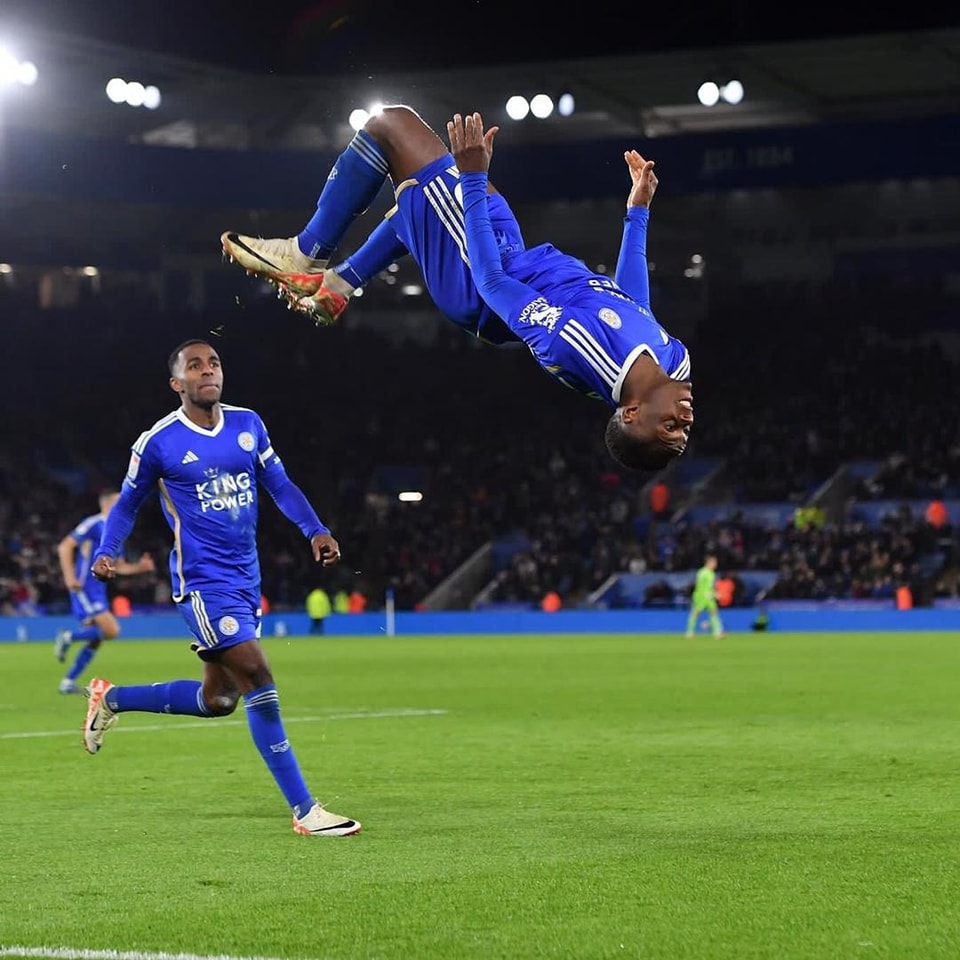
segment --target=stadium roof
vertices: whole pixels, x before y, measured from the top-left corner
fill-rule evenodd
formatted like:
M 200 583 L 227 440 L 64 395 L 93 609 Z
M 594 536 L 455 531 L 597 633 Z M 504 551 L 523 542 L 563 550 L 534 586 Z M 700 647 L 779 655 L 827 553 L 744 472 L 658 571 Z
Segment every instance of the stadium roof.
M 410 103 L 437 129 L 455 111 L 481 110 L 488 123 L 508 124 L 511 143 L 568 141 L 623 136 L 643 139 L 657 136 L 834 121 L 890 119 L 956 113 L 960 102 L 960 28 L 846 36 L 827 39 L 665 50 L 626 54 L 384 73 L 356 70 L 323 76 L 263 74 L 63 33 L 22 32 L 16 54 L 37 64 L 40 79 L 32 86 L 0 88 L 0 116 L 6 126 L 26 126 L 90 136 L 187 147 L 337 149 L 350 138 L 349 113 L 376 101 Z M 573 116 L 513 122 L 506 118 L 503 105 L 511 94 L 531 95 L 572 93 L 577 107 Z M 111 103 L 104 94 L 105 83 L 114 76 L 158 86 L 163 100 L 156 111 Z M 699 85 L 710 78 L 721 84 L 735 77 L 744 84 L 743 103 L 702 106 L 696 96 Z

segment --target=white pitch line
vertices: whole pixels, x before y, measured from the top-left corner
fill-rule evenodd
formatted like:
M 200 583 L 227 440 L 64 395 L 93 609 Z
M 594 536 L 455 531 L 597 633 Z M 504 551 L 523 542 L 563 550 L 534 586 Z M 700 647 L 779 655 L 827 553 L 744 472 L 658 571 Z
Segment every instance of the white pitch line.
M 391 710 L 344 713 L 319 716 L 289 717 L 282 718 L 285 724 L 291 723 L 374 719 L 433 716 L 445 715 L 448 711 L 443 709 L 428 709 L 402 708 Z M 197 728 L 209 729 L 215 726 L 245 726 L 247 721 L 210 718 L 202 721 L 156 724 L 148 724 L 129 727 L 117 726 L 111 733 L 132 733 L 168 731 Z M 27 731 L 0 734 L 0 740 L 15 740 L 69 736 L 77 736 L 81 724 L 76 729 L 47 731 Z
M 55 958 L 55 960 L 278 960 L 278 958 L 251 956 L 209 955 L 200 955 L 187 953 L 77 949 L 65 947 L 30 947 L 13 945 L 9 946 L 0 945 L 0 957 L 35 958 Z

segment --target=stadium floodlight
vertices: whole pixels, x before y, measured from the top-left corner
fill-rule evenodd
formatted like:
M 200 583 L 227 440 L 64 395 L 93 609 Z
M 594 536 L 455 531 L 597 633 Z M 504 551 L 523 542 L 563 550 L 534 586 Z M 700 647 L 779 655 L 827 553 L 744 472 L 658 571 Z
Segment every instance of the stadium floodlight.
M 743 100 L 744 94 L 744 88 L 742 82 L 736 79 L 731 79 L 719 89 L 720 97 L 727 103 L 733 105 L 739 104 Z
M 552 98 L 546 94 L 541 93 L 534 96 L 530 102 L 530 110 L 534 117 L 540 119 L 544 119 L 548 117 L 553 113 L 554 105 Z
M 402 502 L 421 502 L 423 499 L 423 494 L 419 491 L 402 491 L 398 493 L 398 500 Z
M 138 107 L 143 105 L 145 94 L 145 88 L 143 84 L 137 81 L 132 81 L 126 84 L 125 101 L 130 107 Z
M 697 96 L 700 103 L 704 106 L 711 107 L 717 103 L 720 97 L 720 90 L 718 85 L 712 81 L 706 81 L 700 85 L 697 92 Z
M 18 82 L 25 86 L 31 86 L 36 83 L 39 75 L 38 69 L 34 63 L 30 61 L 20 61 L 17 77 Z
M 26 86 L 31 86 L 35 84 L 38 78 L 38 69 L 32 61 L 21 61 L 8 49 L 0 47 L 0 86 L 18 84 Z
M 525 97 L 518 95 L 514 95 L 508 99 L 505 106 L 506 112 L 509 118 L 516 121 L 523 120 L 528 114 L 530 110 L 530 105 Z
M 105 89 L 106 94 L 109 100 L 115 104 L 119 104 L 124 102 L 126 95 L 126 81 L 118 77 L 114 77 L 107 82 Z
M 0 263 L 0 274 L 10 274 L 13 272 L 13 268 L 11 264 L 7 263 Z
M 566 92 L 559 97 L 557 104 L 557 111 L 560 116 L 567 117 L 571 116 L 575 110 L 575 99 L 572 93 Z
M 402 285 L 400 291 L 403 296 L 419 296 L 423 294 L 423 288 L 420 284 L 412 283 Z
M 349 124 L 353 130 L 360 131 L 364 126 L 370 117 L 368 111 L 362 108 L 355 108 L 350 114 L 348 118 Z
M 128 81 L 119 77 L 109 79 L 105 87 L 105 92 L 109 100 L 116 104 L 125 103 L 133 108 L 143 106 L 151 110 L 158 109 L 162 99 L 160 89 L 154 85 L 146 86 L 138 81 Z

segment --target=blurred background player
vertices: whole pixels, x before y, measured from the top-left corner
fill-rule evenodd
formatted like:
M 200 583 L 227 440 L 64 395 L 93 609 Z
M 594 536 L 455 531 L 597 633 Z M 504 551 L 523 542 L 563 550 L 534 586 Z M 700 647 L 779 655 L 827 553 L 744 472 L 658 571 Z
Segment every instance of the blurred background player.
M 486 180 L 495 129 L 477 142 L 457 145 L 470 153 L 456 156 L 409 106 L 389 106 L 368 121 L 339 156 L 321 194 L 313 217 L 296 237 L 263 239 L 227 231 L 220 238 L 224 252 L 248 271 L 272 281 L 302 306 L 311 302 L 315 313 L 329 320 L 341 315 L 351 292 L 405 253 L 411 254 L 421 269 L 427 289 L 439 310 L 459 326 L 490 342 L 523 341 L 544 370 L 578 391 L 614 406 L 605 437 L 609 452 L 623 467 L 657 471 L 685 450 L 693 420 L 689 351 L 655 320 L 650 305 L 645 242 L 650 206 L 657 184 L 652 163 L 631 150 L 624 155 L 632 180 L 615 278 L 591 272 L 579 258 L 562 253 L 549 243 L 526 249 L 516 217 L 501 194 Z M 496 265 L 499 277 L 481 294 L 464 216 L 462 162 L 476 163 L 477 193 L 487 225 L 487 273 Z M 329 261 L 351 223 L 368 208 L 389 175 L 398 202 L 359 250 L 341 265 L 328 271 Z
M 285 516 L 297 525 L 310 543 L 315 561 L 328 565 L 339 562 L 340 547 L 299 488 L 289 478 L 259 415 L 250 409 L 220 404 L 223 382 L 220 357 L 209 343 L 192 339 L 175 348 L 169 360 L 170 386 L 181 398 L 182 406 L 157 422 L 136 440 L 118 501 L 108 517 L 92 568 L 95 577 L 111 580 L 117 572 L 116 560 L 146 497 L 158 489 L 162 509 L 175 539 L 169 562 L 174 599 L 196 640 L 192 647 L 204 663 L 203 681 L 183 680 L 140 686 L 117 686 L 104 679 L 93 679 L 89 687 L 89 704 L 84 727 L 84 748 L 93 755 L 100 750 L 105 732 L 116 723 L 119 714 L 127 711 L 212 717 L 231 715 L 242 696 L 252 739 L 293 812 L 294 831 L 308 836 L 346 836 L 360 831 L 360 823 L 325 810 L 308 789 L 284 729 L 275 681 L 259 640 L 261 629 L 261 575 L 257 546 L 258 486 L 265 488 Z
M 716 592 L 716 572 L 718 561 L 716 555 L 708 555 L 696 574 L 694 587 L 692 593 L 686 631 L 686 638 L 692 638 L 697 630 L 699 616 L 705 612 L 708 616 L 714 638 L 724 637 L 723 626 L 719 616 Z
M 122 633 L 119 621 L 110 608 L 107 586 L 92 575 L 91 569 L 94 552 L 99 545 L 104 523 L 119 497 L 119 491 L 105 490 L 99 496 L 100 512 L 85 518 L 58 543 L 57 552 L 64 584 L 69 592 L 72 611 L 80 623 L 80 629 L 59 631 L 53 647 L 58 662 L 65 662 L 72 641 L 84 642 L 59 686 L 59 692 L 63 694 L 81 693 L 82 689 L 76 682 L 94 658 L 103 640 L 115 639 Z M 132 575 L 155 571 L 155 565 L 150 555 L 146 553 L 135 563 L 120 560 L 116 566 L 117 575 Z

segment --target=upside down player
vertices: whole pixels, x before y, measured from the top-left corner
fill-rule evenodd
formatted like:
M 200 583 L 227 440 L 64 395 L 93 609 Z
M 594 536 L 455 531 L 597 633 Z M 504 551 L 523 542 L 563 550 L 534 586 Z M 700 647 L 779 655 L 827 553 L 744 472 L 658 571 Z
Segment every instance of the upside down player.
M 453 322 L 491 343 L 523 340 L 543 368 L 572 388 L 615 407 L 606 427 L 607 449 L 620 464 L 634 470 L 660 470 L 685 450 L 693 420 L 689 351 L 657 322 L 651 311 L 645 249 L 649 208 L 657 183 L 652 163 L 631 150 L 624 155 L 633 180 L 615 279 L 591 272 L 580 260 L 545 243 L 527 250 L 517 222 L 504 197 L 486 180 L 496 128 L 484 134 L 479 114 L 469 115 L 465 124 L 458 114 L 448 126 L 452 152 L 410 107 L 396 105 L 371 118 L 339 156 L 319 198 L 316 212 L 298 237 L 266 240 L 226 231 L 220 239 L 224 252 L 248 271 L 274 282 L 300 306 L 329 321 L 342 314 L 350 294 L 407 252 L 415 258 L 435 305 Z M 328 263 L 352 221 L 369 207 L 388 175 L 398 202 L 358 251 L 332 269 Z
M 91 755 L 100 751 L 104 735 L 125 711 L 212 717 L 231 715 L 242 697 L 252 739 L 292 810 L 294 831 L 309 836 L 346 836 L 360 831 L 359 822 L 327 811 L 309 792 L 283 726 L 276 685 L 260 642 L 260 568 L 256 542 L 259 485 L 266 489 L 284 515 L 301 529 L 317 562 L 327 565 L 340 561 L 340 547 L 299 488 L 289 479 L 261 418 L 252 410 L 220 403 L 223 381 L 220 357 L 211 345 L 201 340 L 189 340 L 175 349 L 169 358 L 170 386 L 181 398 L 182 406 L 154 424 L 134 444 L 119 499 L 107 519 L 93 565 L 94 576 L 107 581 L 117 573 L 116 559 L 146 498 L 158 489 L 162 510 L 175 538 L 169 564 L 174 598 L 196 641 L 192 647 L 204 664 L 203 681 L 183 680 L 139 686 L 117 686 L 104 679 L 91 680 L 83 746 Z

